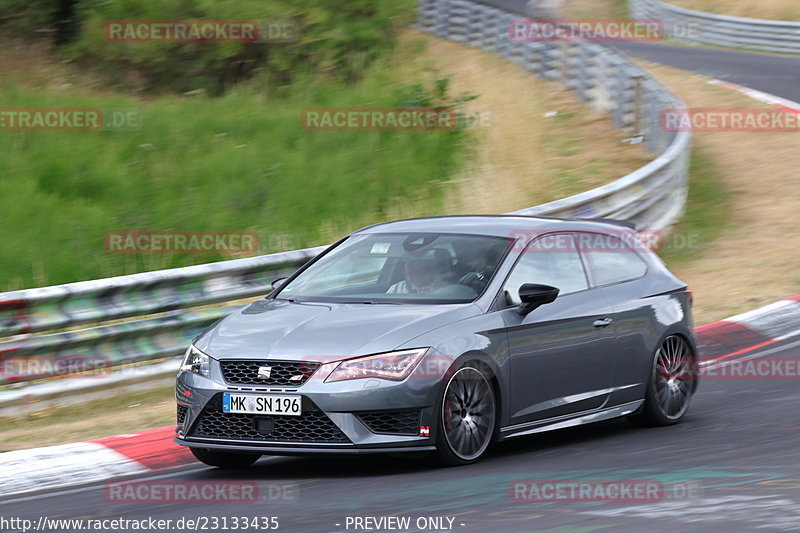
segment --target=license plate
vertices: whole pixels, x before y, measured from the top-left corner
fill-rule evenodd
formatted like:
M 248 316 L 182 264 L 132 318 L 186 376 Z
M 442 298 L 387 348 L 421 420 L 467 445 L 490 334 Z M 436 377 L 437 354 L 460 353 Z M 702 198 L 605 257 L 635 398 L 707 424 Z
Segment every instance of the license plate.
M 301 416 L 301 396 L 293 395 L 257 395 L 224 393 L 222 410 L 226 413 L 255 414 L 278 415 Z

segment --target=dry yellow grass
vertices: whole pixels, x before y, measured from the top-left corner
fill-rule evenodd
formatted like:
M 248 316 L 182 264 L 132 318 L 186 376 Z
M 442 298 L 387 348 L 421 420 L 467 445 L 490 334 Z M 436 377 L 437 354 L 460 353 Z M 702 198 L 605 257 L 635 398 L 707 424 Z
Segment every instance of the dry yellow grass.
M 107 395 L 101 400 L 72 405 L 49 407 L 24 416 L 0 418 L 0 452 L 81 441 L 161 427 L 175 423 L 176 409 L 174 399 L 174 390 L 172 385 L 155 388 L 142 384 L 142 391 L 113 395 Z
M 668 3 L 689 9 L 721 14 L 744 17 L 778 20 L 800 21 L 800 0 L 739 0 L 735 1 L 727 0 L 661 0 Z M 565 14 L 572 17 L 628 17 L 626 0 L 566 0 L 565 9 Z
M 627 0 L 566 0 L 564 7 L 564 12 L 567 16 L 585 18 L 624 18 L 628 16 L 627 5 Z
M 413 38 L 421 39 L 428 45 L 425 57 L 438 72 L 452 74 L 452 95 L 473 94 L 480 96 L 468 105 L 473 114 L 486 118 L 484 125 L 476 127 L 478 143 L 474 156 L 455 181 L 457 191 L 451 194 L 447 209 L 448 213 L 500 213 L 531 206 L 581 192 L 614 180 L 644 165 L 652 159 L 641 145 L 632 146 L 622 141 L 629 135 L 614 128 L 610 117 L 595 112 L 557 84 L 538 79 L 515 64 L 471 47 L 415 34 Z
M 763 19 L 800 21 L 800 2 L 796 0 L 739 0 L 735 2 L 728 0 L 666 0 L 670 3 L 688 9 L 728 15 Z
M 694 147 L 711 161 L 729 193 L 729 212 L 730 222 L 721 236 L 706 244 L 700 257 L 672 268 L 696 292 L 695 305 L 697 323 L 703 323 L 748 310 L 800 293 L 800 274 L 797 269 L 800 251 L 800 197 L 800 136 L 799 132 L 773 132 L 766 133 L 734 132 L 694 133 Z M 707 84 L 709 78 L 662 66 L 648 64 L 643 65 L 685 100 L 689 108 L 773 108 L 728 89 Z
M 612 181 L 644 165 L 652 159 L 643 146 L 622 142 L 631 134 L 615 129 L 609 116 L 595 112 L 558 84 L 544 81 L 493 54 L 468 46 L 435 38 L 421 32 L 409 30 L 401 42 L 394 68 L 409 83 L 419 82 L 420 72 L 433 71 L 436 77 L 451 75 L 450 96 L 455 97 L 465 94 L 478 95 L 477 99 L 467 103 L 469 116 L 480 117 L 482 123 L 475 126 L 477 143 L 473 156 L 456 177 L 446 184 L 453 192 L 448 192 L 443 214 L 487 214 L 508 212 L 575 194 Z M 400 204 L 387 214 L 389 219 L 409 218 L 414 213 Z M 343 227 L 324 226 L 322 232 L 332 241 L 345 233 Z

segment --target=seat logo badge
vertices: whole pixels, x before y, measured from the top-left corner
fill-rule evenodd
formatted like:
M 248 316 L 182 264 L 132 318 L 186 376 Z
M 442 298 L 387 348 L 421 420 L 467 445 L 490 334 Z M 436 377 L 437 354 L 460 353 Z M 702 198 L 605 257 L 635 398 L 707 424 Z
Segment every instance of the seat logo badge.
M 257 375 L 261 377 L 268 378 L 266 379 L 270 378 L 272 368 L 268 366 L 263 366 L 258 368 Z

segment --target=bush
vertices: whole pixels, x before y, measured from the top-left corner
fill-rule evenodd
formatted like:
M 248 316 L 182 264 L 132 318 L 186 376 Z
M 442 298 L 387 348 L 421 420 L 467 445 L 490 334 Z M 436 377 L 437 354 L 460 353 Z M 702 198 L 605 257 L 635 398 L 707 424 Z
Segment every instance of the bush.
M 0 35 L 8 37 L 26 39 L 35 39 L 45 37 L 52 37 L 57 44 L 65 43 L 73 37 L 78 22 L 75 14 L 76 0 L 4 0 L 0 5 Z
M 268 83 L 280 86 L 292 81 L 297 74 L 310 73 L 336 77 L 349 81 L 359 78 L 366 67 L 379 57 L 392 50 L 398 31 L 413 19 L 413 0 L 339 0 L 295 0 L 290 4 L 280 0 L 188 0 L 173 2 L 158 0 L 78 0 L 78 15 L 82 28 L 75 41 L 66 48 L 67 55 L 78 62 L 101 71 L 111 84 L 135 88 L 145 92 L 163 91 L 181 92 L 204 90 L 212 94 L 220 94 L 237 82 L 259 75 Z M 205 19 L 228 19 L 294 22 L 298 35 L 295 42 L 233 43 L 131 43 L 108 42 L 103 32 L 106 21 L 127 19 L 168 20 Z

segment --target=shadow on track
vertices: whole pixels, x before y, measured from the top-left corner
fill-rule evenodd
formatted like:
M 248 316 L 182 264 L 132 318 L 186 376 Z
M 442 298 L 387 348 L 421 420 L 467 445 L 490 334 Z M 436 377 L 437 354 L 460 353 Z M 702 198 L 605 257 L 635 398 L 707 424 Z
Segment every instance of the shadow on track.
M 473 470 L 508 470 L 523 462 L 526 468 L 540 468 L 547 470 L 548 459 L 537 465 L 538 460 L 571 446 L 591 447 L 611 438 L 623 438 L 659 429 L 641 429 L 626 420 L 621 419 L 518 438 L 495 444 L 484 459 L 474 465 L 450 468 L 440 467 L 431 455 L 420 453 L 379 455 L 307 457 L 295 457 L 267 456 L 269 460 L 262 460 L 245 470 L 222 470 L 211 467 L 191 473 L 191 477 L 198 479 L 256 479 L 292 479 L 296 480 L 328 478 L 370 478 L 395 475 L 416 474 L 440 470 L 451 471 L 466 474 Z

